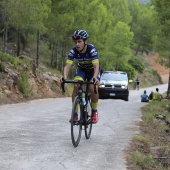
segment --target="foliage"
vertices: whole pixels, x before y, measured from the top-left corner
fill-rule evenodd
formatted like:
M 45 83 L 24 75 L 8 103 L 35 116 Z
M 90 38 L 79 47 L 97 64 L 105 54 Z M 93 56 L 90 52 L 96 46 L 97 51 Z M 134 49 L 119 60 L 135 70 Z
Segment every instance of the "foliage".
M 9 62 L 15 66 L 17 66 L 19 63 L 20 65 L 20 63 L 19 59 L 11 56 L 11 55 L 3 53 L 4 52 L 0 52 L 0 61 L 5 62 Z
M 154 70 L 153 68 L 152 73 L 152 74 L 156 76 L 156 78 L 157 76 L 160 83 L 161 84 L 163 84 L 162 79 L 160 75 L 157 71 L 158 70 Z
M 152 50 L 154 41 L 157 41 L 157 26 L 155 23 L 155 12 L 149 4 L 141 4 L 136 0 L 115 0 L 111 1 L 103 0 L 81 0 L 83 1 L 75 0 L 76 1 L 68 0 L 61 1 L 59 0 L 45 0 L 41 1 L 37 0 L 24 1 L 16 0 L 10 1 L 2 0 L 0 3 L 0 20 L 2 23 L 0 27 L 2 33 L 5 35 L 5 30 L 10 33 L 8 35 L 13 36 L 18 40 L 21 33 L 21 41 L 25 46 L 23 44 L 23 50 L 28 47 L 32 50 L 29 54 L 31 58 L 36 58 L 32 54 L 38 50 L 34 47 L 28 46 L 28 42 L 36 42 L 37 30 L 41 31 L 40 51 L 39 56 L 40 62 L 43 62 L 49 66 L 57 69 L 62 72 L 68 52 L 73 45 L 71 38 L 72 33 L 77 29 L 86 29 L 90 36 L 88 41 L 96 46 L 99 54 L 101 67 L 106 70 L 112 70 L 118 67 L 121 62 L 123 66 L 126 66 L 128 60 L 131 53 L 131 48 L 139 49 L 143 51 Z M 45 45 L 41 43 L 45 42 L 49 48 L 45 50 Z M 75 66 L 72 69 L 71 76 L 75 71 Z M 17 47 L 20 46 L 18 42 Z M 5 39 L 8 40 L 9 36 Z M 131 77 L 135 74 L 131 74 Z M 5 47 L 5 40 L 4 45 Z
M 4 63 L 0 61 L 0 72 L 3 72 L 5 69 Z
M 135 75 L 135 70 L 132 66 L 128 65 L 125 65 L 121 64 L 120 66 L 119 64 L 119 69 L 120 71 L 124 71 L 127 72 L 129 80 L 130 80 L 134 79 Z
M 132 144 L 134 144 L 133 145 L 131 149 L 130 154 L 127 158 L 128 158 L 128 164 L 135 169 L 152 169 L 156 170 L 169 169 L 169 159 L 170 154 L 169 150 L 170 146 L 168 142 L 169 140 L 169 135 L 164 131 L 169 128 L 166 122 L 166 120 L 170 120 L 170 116 L 167 110 L 167 106 L 168 102 L 166 101 L 150 101 L 147 105 L 142 108 L 143 113 L 141 125 L 141 133 L 134 137 Z M 166 116 L 165 120 L 161 119 L 157 119 L 156 116 L 161 114 Z M 155 158 L 160 158 L 161 159 L 157 159 Z
M 170 43 L 169 38 L 170 40 L 170 34 L 169 30 L 170 26 L 170 1 L 168 0 L 161 0 L 163 1 L 155 0 L 151 0 L 153 7 L 154 5 L 154 10 L 156 11 L 156 15 L 155 17 L 159 25 L 159 30 L 157 40 L 155 43 L 155 48 L 163 59 L 162 61 L 164 61 L 164 65 L 165 65 L 170 68 Z M 168 91 L 170 90 L 170 75 L 169 73 L 169 79 L 167 92 Z
M 153 157 L 149 155 L 145 155 L 145 154 L 138 151 L 136 151 L 133 156 L 132 159 L 133 162 L 140 167 L 142 167 L 142 169 L 148 169 L 149 168 L 150 170 L 151 167 L 154 168 L 156 167 L 156 164 L 153 158 L 151 158 Z
M 48 17 L 48 12 L 50 12 L 50 8 L 49 8 L 51 1 L 49 0 L 45 0 L 41 1 L 37 0 L 32 1 L 22 0 L 22 3 L 20 0 L 16 0 L 10 1 L 3 0 L 1 3 L 2 7 L 3 7 L 3 11 L 6 15 L 9 18 L 5 21 L 7 21 L 7 25 L 12 24 L 12 26 L 18 30 L 19 28 L 20 30 L 27 29 L 36 28 L 37 30 L 39 29 L 43 29 L 43 19 Z
M 150 142 L 148 138 L 146 136 L 138 135 L 139 136 L 135 136 L 134 139 L 137 141 L 147 144 L 148 148 L 150 146 Z
M 155 12 L 153 9 L 153 7 L 148 4 L 141 4 L 137 1 L 139 0 L 128 0 L 129 4 L 129 9 L 131 13 L 132 17 L 132 22 L 130 23 L 132 30 L 134 34 L 134 40 L 133 38 L 132 48 L 136 49 L 136 55 L 139 51 L 139 50 L 143 52 L 143 51 L 147 52 L 152 49 L 153 49 L 154 39 L 155 41 L 155 36 L 157 35 L 158 29 L 159 28 L 155 19 Z
M 26 97 L 30 97 L 31 95 L 32 88 L 30 86 L 28 81 L 29 75 L 29 73 L 27 71 L 23 71 L 20 76 L 19 85 L 19 87 L 21 91 L 24 95 Z
M 119 21 L 114 28 L 113 32 L 113 36 L 112 39 L 113 37 L 112 49 L 115 54 L 117 57 L 117 58 L 129 55 L 130 53 L 130 46 L 129 46 L 131 41 L 133 37 L 133 32 L 130 31 L 130 27 L 126 24 L 122 22 Z
M 144 69 L 144 66 L 141 60 L 138 58 L 134 56 L 132 56 L 128 61 L 128 62 L 134 69 L 140 71 L 138 72 L 143 73 Z

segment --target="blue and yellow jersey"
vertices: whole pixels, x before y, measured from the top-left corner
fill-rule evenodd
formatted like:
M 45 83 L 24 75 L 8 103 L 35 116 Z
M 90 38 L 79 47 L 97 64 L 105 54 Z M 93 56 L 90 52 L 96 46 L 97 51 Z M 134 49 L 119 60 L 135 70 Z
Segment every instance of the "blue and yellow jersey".
M 68 59 L 67 59 L 66 63 L 68 63 L 72 64 L 74 59 L 76 59 L 78 61 L 78 65 L 82 68 L 86 69 L 90 69 L 93 68 L 93 64 L 95 63 L 99 63 L 99 59 L 97 49 L 91 44 L 87 44 L 87 49 L 85 53 L 82 53 L 82 54 L 77 51 L 76 47 L 72 48 L 69 53 L 68 55 Z

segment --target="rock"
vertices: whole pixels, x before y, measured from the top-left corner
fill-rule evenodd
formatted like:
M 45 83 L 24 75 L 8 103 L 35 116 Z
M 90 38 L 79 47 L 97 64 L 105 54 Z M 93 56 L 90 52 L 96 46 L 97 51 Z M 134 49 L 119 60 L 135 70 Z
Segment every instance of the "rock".
M 170 126 L 170 121 L 166 121 L 166 124 Z
M 45 80 L 49 80 L 52 81 L 53 80 L 51 76 L 48 74 L 43 74 L 43 76 Z
M 162 114 L 158 115 L 157 114 L 156 118 L 159 119 L 165 120 L 166 116 L 164 115 L 160 115 Z
M 22 59 L 26 58 L 26 56 L 24 55 L 20 55 L 19 58 Z
M 12 79 L 14 84 L 18 84 L 19 78 L 17 74 L 15 73 L 14 72 L 11 76 Z
M 12 92 L 8 90 L 4 90 L 4 93 L 8 96 L 6 97 L 10 97 L 12 94 Z
M 4 91 L 8 89 L 9 88 L 5 85 L 4 85 L 0 88 Z
M 7 78 L 6 84 L 8 88 L 8 89 L 12 91 L 12 89 L 14 81 L 10 78 L 8 80 Z

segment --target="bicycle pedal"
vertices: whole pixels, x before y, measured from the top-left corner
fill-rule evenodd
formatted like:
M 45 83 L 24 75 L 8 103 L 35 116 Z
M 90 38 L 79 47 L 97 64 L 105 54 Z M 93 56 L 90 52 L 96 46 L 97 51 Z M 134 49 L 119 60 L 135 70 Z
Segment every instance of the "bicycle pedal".
M 91 124 L 91 120 L 90 118 L 87 122 L 88 125 Z
M 79 125 L 81 123 L 78 121 L 74 121 L 74 123 L 73 121 L 74 125 Z

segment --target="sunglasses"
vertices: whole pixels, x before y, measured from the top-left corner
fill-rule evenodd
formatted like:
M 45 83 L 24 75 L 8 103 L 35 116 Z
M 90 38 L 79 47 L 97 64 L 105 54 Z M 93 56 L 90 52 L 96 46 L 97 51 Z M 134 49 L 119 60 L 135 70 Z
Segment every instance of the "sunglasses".
M 72 36 L 72 39 L 75 40 L 82 39 L 82 36 L 80 35 L 76 35 L 78 36 Z

